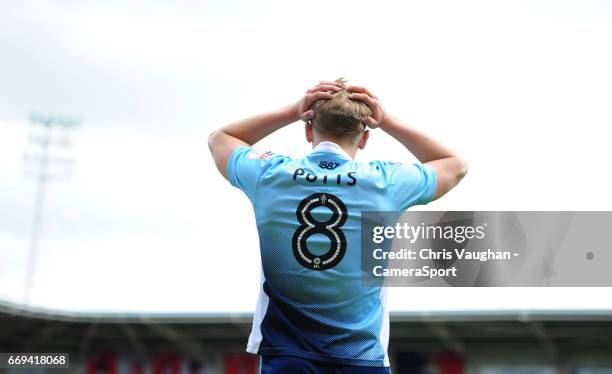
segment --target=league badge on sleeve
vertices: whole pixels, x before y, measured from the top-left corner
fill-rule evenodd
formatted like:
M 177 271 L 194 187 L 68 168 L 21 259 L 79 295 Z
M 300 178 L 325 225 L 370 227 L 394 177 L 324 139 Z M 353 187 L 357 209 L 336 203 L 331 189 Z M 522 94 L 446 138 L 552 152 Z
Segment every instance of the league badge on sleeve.
M 250 150 L 247 156 L 248 159 L 253 160 L 257 159 L 266 160 L 270 159 L 274 154 L 274 153 L 270 151 L 266 151 L 258 149 L 253 149 L 251 150 Z

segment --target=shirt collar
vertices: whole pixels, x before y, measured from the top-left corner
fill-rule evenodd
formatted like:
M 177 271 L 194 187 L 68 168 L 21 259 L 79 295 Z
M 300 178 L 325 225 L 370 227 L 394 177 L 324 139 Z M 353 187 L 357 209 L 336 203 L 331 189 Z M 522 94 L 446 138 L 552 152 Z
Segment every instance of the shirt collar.
M 321 141 L 320 143 L 315 146 L 312 152 L 312 153 L 319 152 L 335 153 L 348 159 L 352 159 L 348 153 L 342 149 L 339 145 L 333 142 L 329 141 Z

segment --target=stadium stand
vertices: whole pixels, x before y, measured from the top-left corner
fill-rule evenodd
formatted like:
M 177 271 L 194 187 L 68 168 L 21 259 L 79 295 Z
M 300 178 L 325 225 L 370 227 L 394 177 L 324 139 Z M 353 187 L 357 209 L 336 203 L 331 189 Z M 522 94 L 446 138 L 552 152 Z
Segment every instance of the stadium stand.
M 73 373 L 115 374 L 119 373 L 142 374 L 208 373 L 249 374 L 257 372 L 257 358 L 244 352 L 244 346 L 250 330 L 251 314 L 216 314 L 108 313 L 72 312 L 23 306 L 0 300 L 0 352 L 70 352 L 70 369 L 47 369 Z M 612 374 L 612 316 L 609 312 L 583 311 L 564 312 L 554 311 L 508 312 L 481 312 L 393 313 L 392 318 L 390 349 L 393 373 L 547 373 Z M 25 369 L 0 369 L 0 374 L 23 373 Z M 43 373 L 47 371 L 38 369 L 30 372 Z

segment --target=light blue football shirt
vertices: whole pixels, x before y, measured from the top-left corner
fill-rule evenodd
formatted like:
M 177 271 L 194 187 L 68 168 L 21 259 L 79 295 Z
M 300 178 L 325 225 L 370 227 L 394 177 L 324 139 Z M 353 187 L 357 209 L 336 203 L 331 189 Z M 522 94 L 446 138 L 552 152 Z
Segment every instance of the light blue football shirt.
M 353 161 L 337 144 L 322 141 L 309 156 L 297 159 L 247 147 L 237 148 L 228 159 L 227 172 L 231 184 L 245 192 L 253 205 L 258 230 L 262 265 L 261 286 L 247 351 L 255 354 L 293 356 L 341 364 L 365 366 L 389 366 L 387 351 L 389 325 L 385 287 L 361 287 L 361 249 L 360 216 L 362 211 L 402 211 L 414 205 L 427 204 L 432 200 L 436 189 L 436 170 L 426 164 L 377 161 L 366 163 Z

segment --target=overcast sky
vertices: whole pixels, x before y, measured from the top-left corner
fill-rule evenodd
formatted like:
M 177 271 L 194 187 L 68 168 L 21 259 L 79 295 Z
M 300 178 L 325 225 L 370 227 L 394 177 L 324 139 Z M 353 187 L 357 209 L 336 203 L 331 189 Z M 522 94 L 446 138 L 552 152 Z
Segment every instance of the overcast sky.
M 8 0 L 0 3 L 0 298 L 19 302 L 22 298 L 35 189 L 21 156 L 33 150 L 27 139 L 29 113 L 57 113 L 82 118 L 82 126 L 72 134 L 73 148 L 52 152 L 77 160 L 69 179 L 48 183 L 41 242 L 32 297 L 32 305 L 79 310 L 246 312 L 254 310 L 259 274 L 259 258 L 253 214 L 247 199 L 217 174 L 206 147 L 207 133 L 229 121 L 294 102 L 306 89 L 320 80 L 343 76 L 370 87 L 381 99 L 387 110 L 449 145 L 469 160 L 471 171 L 459 188 L 423 210 L 612 210 L 609 143 L 612 120 L 612 4 L 608 1 L 429 1 L 409 2 L 311 1 L 299 4 L 285 1 L 197 1 L 97 2 Z M 570 308 L 612 308 L 612 299 L 600 297 L 602 289 L 393 289 L 391 310 Z M 262 147 L 297 157 L 308 152 L 301 124 L 295 124 L 262 141 Z M 376 130 L 367 149 L 357 159 L 405 160 L 408 156 L 394 140 Z

